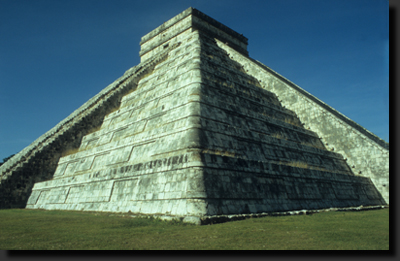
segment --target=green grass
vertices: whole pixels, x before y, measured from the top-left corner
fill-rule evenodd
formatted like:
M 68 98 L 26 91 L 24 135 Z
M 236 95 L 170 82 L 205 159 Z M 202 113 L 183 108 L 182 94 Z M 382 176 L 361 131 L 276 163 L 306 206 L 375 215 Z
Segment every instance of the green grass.
M 219 224 L 200 226 L 175 222 L 144 218 L 134 218 L 83 212 L 61 211 L 49 211 L 18 209 L 0 210 L 0 249 L 4 250 L 23 249 L 128 249 L 134 250 L 147 249 L 263 249 L 267 250 L 288 249 L 335 249 L 339 250 L 348 249 L 352 250 L 363 249 L 374 250 L 380 249 L 389 250 L 389 209 L 385 209 L 353 212 L 326 212 L 310 215 L 283 216 L 256 218 Z

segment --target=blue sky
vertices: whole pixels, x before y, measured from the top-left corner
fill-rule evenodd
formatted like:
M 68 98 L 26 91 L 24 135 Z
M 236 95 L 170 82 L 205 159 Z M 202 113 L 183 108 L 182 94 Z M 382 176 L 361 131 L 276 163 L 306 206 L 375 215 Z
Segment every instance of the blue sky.
M 251 57 L 261 62 L 347 116 L 384 140 L 389 141 L 389 67 L 388 0 L 337 0 L 333 1 L 309 0 L 159 0 L 70 0 L 66 1 L 50 0 L 0 0 L 0 160 L 23 149 L 124 73 L 128 69 L 139 63 L 140 38 L 164 22 L 191 6 L 199 10 L 247 37 L 249 41 L 248 50 Z

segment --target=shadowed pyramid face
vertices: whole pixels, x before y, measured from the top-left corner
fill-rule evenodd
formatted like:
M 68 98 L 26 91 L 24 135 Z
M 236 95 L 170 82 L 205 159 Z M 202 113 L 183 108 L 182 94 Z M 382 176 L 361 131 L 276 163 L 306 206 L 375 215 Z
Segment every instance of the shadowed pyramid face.
M 36 183 L 27 204 L 27 208 L 61 209 L 96 211 L 127 212 L 185 218 L 189 222 L 200 223 L 202 218 L 214 215 L 252 213 L 310 208 L 341 207 L 385 203 L 369 179 L 354 175 L 340 154 L 326 150 L 316 133 L 305 129 L 295 113 L 283 107 L 275 94 L 262 88 L 259 80 L 248 74 L 242 64 L 230 59 L 227 49 L 247 57 L 247 39 L 196 10 L 188 9 L 142 38 L 141 65 L 148 69 L 146 74 L 132 76 L 135 80 L 131 92 L 123 97 L 119 107 L 113 112 L 105 116 L 101 128 L 83 138 L 79 150 L 60 159 L 52 180 Z

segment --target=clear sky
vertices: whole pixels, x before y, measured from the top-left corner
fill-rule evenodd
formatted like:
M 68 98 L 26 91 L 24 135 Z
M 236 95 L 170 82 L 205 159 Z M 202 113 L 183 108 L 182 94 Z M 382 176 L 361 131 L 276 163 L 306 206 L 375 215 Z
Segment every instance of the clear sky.
M 388 0 L 246 0 L 70 0 L 66 1 L 50 0 L 0 0 L 0 160 L 23 149 L 124 73 L 128 69 L 139 64 L 139 44 L 141 37 L 184 10 L 191 6 L 197 9 L 245 36 L 249 39 L 249 56 L 261 62 L 361 125 L 384 140 L 389 141 L 389 51 Z

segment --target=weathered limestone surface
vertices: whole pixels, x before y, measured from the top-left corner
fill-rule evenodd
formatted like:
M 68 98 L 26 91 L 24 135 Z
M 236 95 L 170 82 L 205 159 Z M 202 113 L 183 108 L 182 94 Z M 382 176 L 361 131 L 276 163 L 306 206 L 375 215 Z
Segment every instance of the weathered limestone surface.
M 238 52 L 222 42 L 217 40 L 219 46 L 227 52 L 231 59 L 239 63 L 246 71 L 246 73 L 258 79 L 261 83 L 261 87 L 276 94 L 284 107 L 294 111 L 306 128 L 315 131 L 321 138 L 321 140 L 328 149 L 339 153 L 346 158 L 346 163 L 352 168 L 352 172 L 361 176 L 370 178 L 388 205 L 389 203 L 389 144 L 358 124 L 293 83 L 266 66 L 257 61 L 242 55 Z
M 104 114 L 100 126 L 94 131 L 86 131 L 79 141 L 79 148 L 62 157 L 58 157 L 52 176 L 35 183 L 26 206 L 29 208 L 121 212 L 179 218 L 185 221 L 200 224 L 206 218 L 220 215 L 361 206 L 386 204 L 382 192 L 369 176 L 360 176 L 349 164 L 350 157 L 335 146 L 335 151 L 326 150 L 325 143 L 329 136 L 319 129 L 305 129 L 303 123 L 311 126 L 305 112 L 280 100 L 293 87 L 247 56 L 247 39 L 198 11 L 190 8 L 143 37 L 141 43 L 141 63 L 128 72 L 134 84 L 119 97 L 117 108 Z M 146 73 L 134 74 L 138 66 Z M 315 104 L 314 111 L 322 110 Z M 288 94 L 289 100 L 294 98 Z
M 154 68 L 155 64 L 166 57 L 167 49 L 164 52 L 157 56 L 126 71 L 125 74 L 116 80 L 58 124 L 10 159 L 0 167 L 0 208 L 21 208 L 25 207 L 32 190 L 34 183 L 52 178 L 59 159 L 66 152 L 79 148 L 83 136 L 101 126 L 104 116 L 116 107 L 118 107 L 121 99 L 125 94 L 136 87 L 138 82 L 142 76 L 146 74 Z

